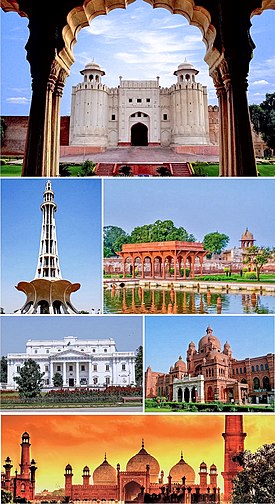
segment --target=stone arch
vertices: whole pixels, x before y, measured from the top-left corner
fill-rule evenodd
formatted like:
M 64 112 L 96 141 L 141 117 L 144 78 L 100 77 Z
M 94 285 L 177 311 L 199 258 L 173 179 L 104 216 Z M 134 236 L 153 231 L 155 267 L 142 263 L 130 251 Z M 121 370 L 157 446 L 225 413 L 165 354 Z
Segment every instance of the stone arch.
M 254 377 L 256 378 L 253 378 L 253 389 L 255 390 L 259 390 L 260 388 L 260 381 L 258 377 Z
M 212 386 L 208 386 L 207 393 L 207 401 L 213 401 L 214 399 L 214 392 Z
M 190 399 L 190 391 L 188 387 L 186 387 L 184 391 L 184 402 L 185 402 L 189 403 Z
M 183 400 L 183 393 L 182 388 L 179 388 L 177 394 L 178 402 L 182 402 Z
M 263 379 L 263 389 L 268 391 L 272 390 L 271 389 L 270 381 L 268 376 L 264 376 Z
M 139 122 L 134 123 L 131 127 L 131 145 L 134 146 L 148 146 L 149 140 L 149 130 L 148 125 L 144 124 L 141 117 Z
M 125 484 L 124 489 L 124 501 L 126 502 L 130 502 L 134 501 L 140 492 L 141 490 L 141 486 L 136 481 L 132 480 Z

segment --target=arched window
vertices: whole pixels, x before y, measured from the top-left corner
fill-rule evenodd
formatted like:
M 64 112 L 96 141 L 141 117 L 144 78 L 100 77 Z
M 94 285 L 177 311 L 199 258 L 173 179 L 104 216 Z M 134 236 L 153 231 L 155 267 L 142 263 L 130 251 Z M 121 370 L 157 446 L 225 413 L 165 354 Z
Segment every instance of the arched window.
M 268 364 L 267 362 L 265 365 L 265 370 L 268 370 L 269 369 Z
M 260 366 L 260 370 L 263 371 L 264 369 L 264 367 L 262 363 Z
M 260 388 L 260 382 L 259 377 L 258 379 L 257 377 L 253 379 L 253 386 L 254 390 L 259 390 Z
M 270 381 L 268 377 L 266 376 L 264 376 L 263 381 L 263 389 L 266 390 L 270 391 L 271 390 Z
M 256 372 L 260 371 L 259 370 L 259 366 L 257 364 L 256 366 Z
M 255 368 L 256 367 L 252 366 L 252 372 L 255 372 Z

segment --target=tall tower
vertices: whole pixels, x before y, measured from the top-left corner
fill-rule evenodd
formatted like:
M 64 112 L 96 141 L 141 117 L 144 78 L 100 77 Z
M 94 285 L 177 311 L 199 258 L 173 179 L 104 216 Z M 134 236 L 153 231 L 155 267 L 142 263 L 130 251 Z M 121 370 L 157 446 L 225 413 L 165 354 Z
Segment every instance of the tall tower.
M 68 314 L 79 313 L 72 304 L 70 298 L 71 293 L 79 290 L 81 284 L 77 283 L 72 284 L 70 281 L 62 279 L 59 263 L 55 219 L 55 214 L 57 206 L 54 200 L 54 193 L 52 189 L 51 182 L 47 180 L 43 198 L 43 202 L 40 207 L 43 215 L 39 255 L 35 278 L 29 282 L 23 281 L 18 283 L 16 289 L 25 293 L 27 297 L 24 305 L 18 312 L 22 314 L 59 314 L 63 313 Z
M 240 241 L 240 245 L 242 249 L 245 249 L 251 247 L 255 244 L 255 240 L 253 234 L 246 228 L 244 232 L 242 234 Z
M 224 462 L 224 470 L 222 473 L 224 480 L 224 502 L 230 502 L 233 487 L 232 482 L 233 479 L 241 469 L 241 466 L 237 462 L 233 461 L 233 457 L 239 453 L 244 451 L 244 440 L 247 434 L 243 432 L 243 419 L 242 415 L 226 415 L 225 418 L 225 431 L 222 435 L 225 441 Z
M 72 480 L 73 476 L 72 467 L 70 464 L 66 464 L 68 465 L 65 468 L 65 475 L 64 473 L 65 479 L 65 497 L 70 497 L 71 500 L 72 496 Z
M 40 248 L 36 273 L 35 278 L 61 279 L 62 278 L 59 264 L 57 242 L 55 219 L 55 213 L 57 209 L 57 206 L 54 200 L 54 192 L 52 191 L 51 182 L 47 181 L 43 197 L 44 200 L 40 207 L 43 214 L 42 228 L 41 233 Z
M 28 433 L 25 431 L 22 435 L 21 450 L 21 454 L 20 473 L 20 477 L 24 479 L 29 479 L 30 473 L 30 438 Z

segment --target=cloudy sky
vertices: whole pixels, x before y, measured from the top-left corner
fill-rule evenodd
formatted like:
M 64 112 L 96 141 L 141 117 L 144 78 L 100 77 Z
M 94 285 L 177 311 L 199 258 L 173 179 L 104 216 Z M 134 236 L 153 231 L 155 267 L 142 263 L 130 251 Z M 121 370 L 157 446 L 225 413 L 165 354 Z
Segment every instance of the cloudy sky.
M 182 15 L 173 15 L 164 9 L 155 9 L 141 0 L 136 0 L 133 4 L 129 5 L 126 10 L 116 9 L 105 16 L 100 16 L 94 19 L 90 26 L 80 31 L 74 50 L 75 62 L 71 68 L 71 74 L 66 83 L 61 108 L 61 115 L 70 115 L 71 91 L 72 86 L 83 80 L 79 71 L 94 58 L 106 71 L 104 82 L 110 86 L 117 86 L 120 74 L 124 79 L 150 79 L 160 76 L 160 85 L 169 86 L 175 82 L 174 71 L 180 63 L 186 59 L 194 64 L 199 71 L 198 81 L 208 86 L 209 103 L 216 104 L 216 96 L 211 79 L 208 74 L 208 65 L 204 62 L 205 48 L 201 33 L 197 27 L 190 26 Z M 28 115 L 31 95 L 31 85 L 28 64 L 24 47 L 28 38 L 28 20 L 13 13 L 2 13 L 2 32 L 1 36 L 2 48 L 2 115 Z M 263 14 L 252 18 L 251 34 L 256 46 L 250 68 L 249 83 L 249 103 L 260 103 L 268 92 L 275 92 L 275 56 L 274 31 L 273 27 L 275 16 L 274 11 L 268 11 Z

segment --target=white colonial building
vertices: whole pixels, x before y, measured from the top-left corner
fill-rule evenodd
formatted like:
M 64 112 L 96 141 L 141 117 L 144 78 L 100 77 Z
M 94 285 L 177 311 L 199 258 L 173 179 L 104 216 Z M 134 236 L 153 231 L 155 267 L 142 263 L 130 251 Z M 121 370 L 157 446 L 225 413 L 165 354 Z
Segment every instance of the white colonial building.
M 7 388 L 16 388 L 15 378 L 27 359 L 32 359 L 40 366 L 40 370 L 44 373 L 44 385 L 49 387 L 53 386 L 53 376 L 57 373 L 61 373 L 63 380 L 63 387 L 67 386 L 69 387 L 88 386 L 97 388 L 109 385 L 115 385 L 126 386 L 135 384 L 135 352 L 117 352 L 114 339 L 88 340 L 81 340 L 76 337 L 68 336 L 61 340 L 28 340 L 26 344 L 26 353 L 18 353 L 8 354 L 7 359 L 8 369 Z
M 81 71 L 84 80 L 72 88 L 72 97 L 70 127 L 70 145 L 83 145 L 101 147 L 158 145 L 162 146 L 197 145 L 209 145 L 209 125 L 207 87 L 195 81 L 198 72 L 192 64 L 186 62 L 180 65 L 174 73 L 178 81 L 170 87 L 160 87 L 159 76 L 154 80 L 124 80 L 120 77 L 119 85 L 115 88 L 110 88 L 100 81 L 105 74 L 103 69 L 93 61 Z

